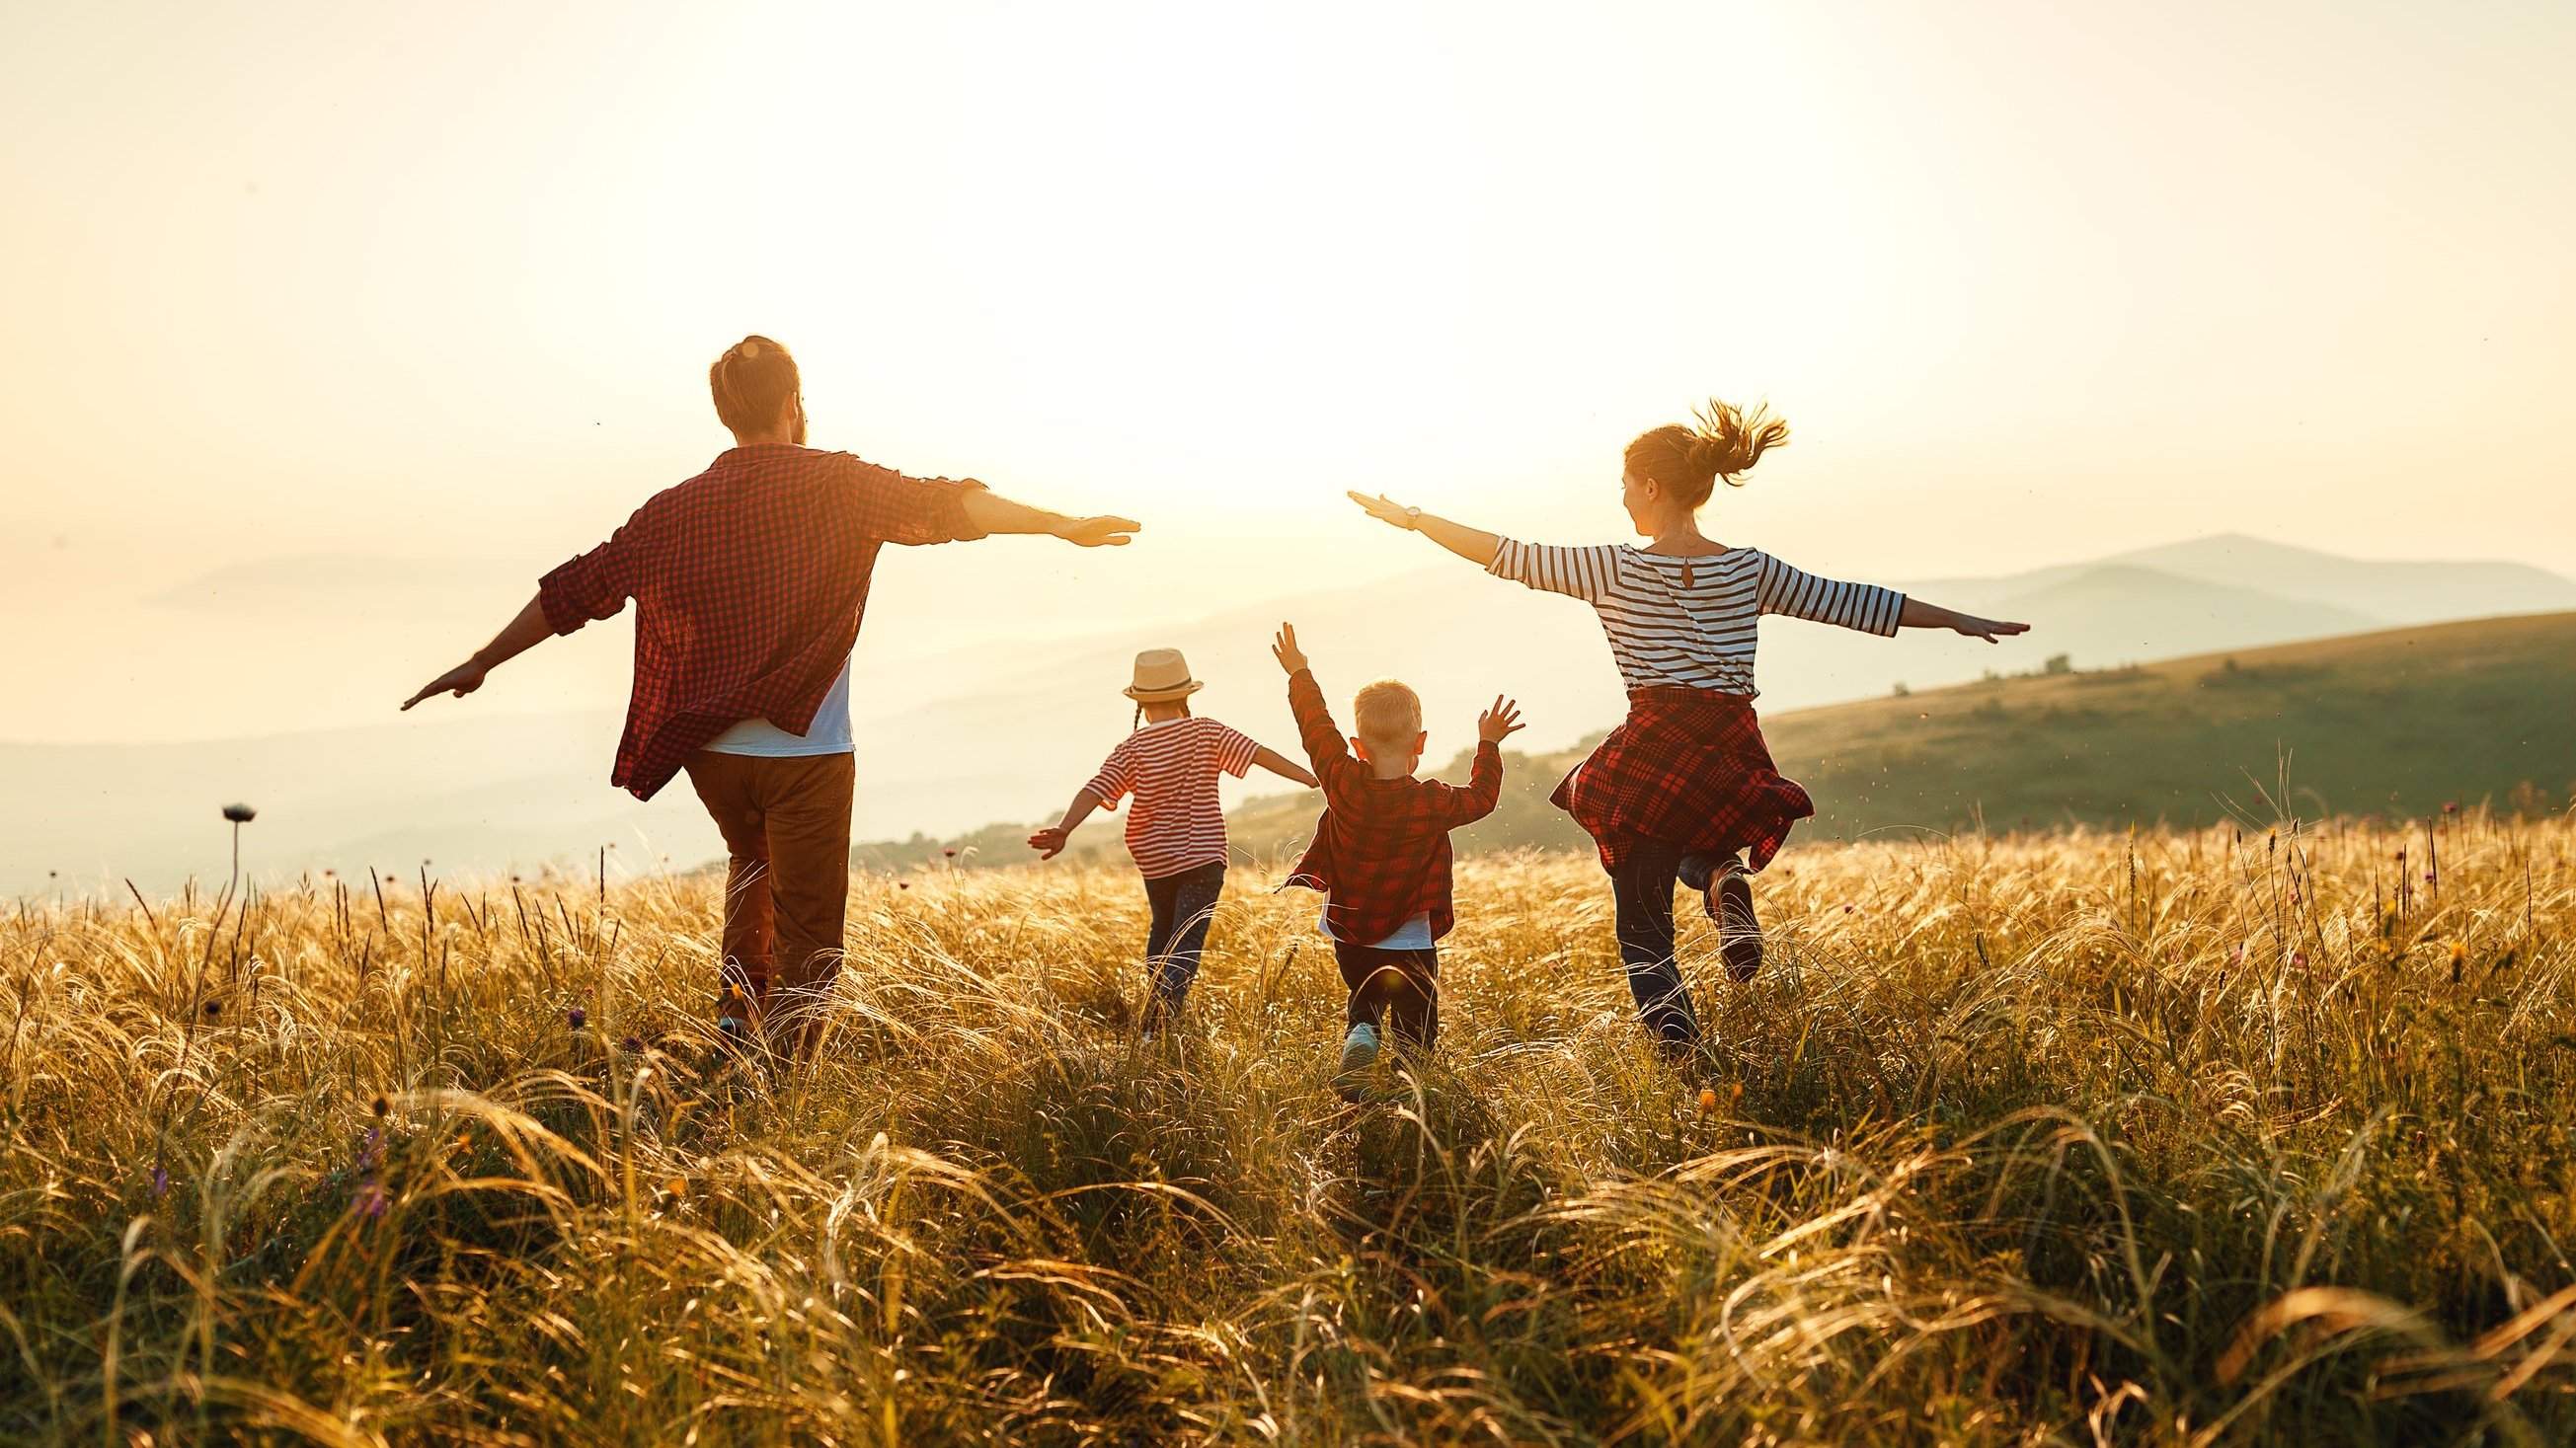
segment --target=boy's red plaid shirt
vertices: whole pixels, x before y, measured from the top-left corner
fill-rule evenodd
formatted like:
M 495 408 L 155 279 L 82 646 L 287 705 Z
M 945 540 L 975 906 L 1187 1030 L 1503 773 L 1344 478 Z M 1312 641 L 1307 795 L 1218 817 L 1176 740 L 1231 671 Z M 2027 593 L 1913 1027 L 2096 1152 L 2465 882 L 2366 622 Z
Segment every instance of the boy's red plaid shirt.
M 1311 846 L 1285 883 L 1327 891 L 1326 919 L 1336 939 L 1365 946 L 1385 938 L 1417 914 L 1427 914 L 1434 939 L 1453 927 L 1451 830 L 1483 818 L 1495 808 L 1503 775 L 1499 746 L 1480 739 L 1468 786 L 1411 778 L 1379 779 L 1351 755 L 1310 672 L 1302 669 L 1289 679 L 1290 701 L 1303 742 L 1328 803 Z
M 978 484 L 915 479 L 843 454 L 780 443 L 736 447 L 720 455 L 705 472 L 649 499 L 607 542 L 547 573 L 538 594 L 549 626 L 562 635 L 638 601 L 633 691 L 611 781 L 647 799 L 679 773 L 692 753 L 740 720 L 762 717 L 791 734 L 804 732 L 855 644 L 878 551 L 883 543 L 929 544 L 984 536 L 965 518 L 962 496 Z

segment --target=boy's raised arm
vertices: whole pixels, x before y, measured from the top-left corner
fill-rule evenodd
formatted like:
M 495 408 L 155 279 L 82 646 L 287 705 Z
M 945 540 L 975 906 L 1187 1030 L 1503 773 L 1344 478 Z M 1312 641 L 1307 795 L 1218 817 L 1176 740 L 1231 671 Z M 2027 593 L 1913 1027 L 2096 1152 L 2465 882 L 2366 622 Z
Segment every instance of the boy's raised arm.
M 1282 624 L 1273 642 L 1273 655 L 1289 675 L 1289 701 L 1305 748 L 1319 781 L 1329 788 L 1336 773 L 1357 768 L 1312 675 L 1309 662 L 1298 645 L 1292 624 Z
M 1463 826 L 1487 816 L 1497 806 L 1503 775 L 1500 741 L 1523 728 L 1516 702 L 1499 696 L 1479 720 L 1479 741 L 1468 784 L 1450 795 L 1450 827 Z

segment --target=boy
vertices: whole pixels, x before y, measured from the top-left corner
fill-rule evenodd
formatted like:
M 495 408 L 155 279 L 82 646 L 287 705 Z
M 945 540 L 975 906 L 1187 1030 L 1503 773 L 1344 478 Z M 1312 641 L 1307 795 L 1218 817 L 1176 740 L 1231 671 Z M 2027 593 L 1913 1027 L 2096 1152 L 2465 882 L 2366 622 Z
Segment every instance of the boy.
M 1355 732 L 1346 748 L 1290 626 L 1283 624 L 1274 642 L 1273 653 L 1288 675 L 1291 708 L 1328 805 L 1309 850 L 1286 882 L 1326 892 L 1322 921 L 1350 996 L 1341 1066 L 1346 1091 L 1376 1062 L 1382 1015 L 1407 1046 L 1428 1050 L 1437 1032 L 1436 941 L 1453 926 L 1450 830 L 1484 818 L 1496 805 L 1503 772 L 1498 742 L 1521 728 L 1516 704 L 1500 697 L 1479 719 L 1479 744 L 1467 787 L 1414 778 L 1426 741 L 1418 695 L 1400 682 L 1385 679 L 1364 687 L 1354 699 Z

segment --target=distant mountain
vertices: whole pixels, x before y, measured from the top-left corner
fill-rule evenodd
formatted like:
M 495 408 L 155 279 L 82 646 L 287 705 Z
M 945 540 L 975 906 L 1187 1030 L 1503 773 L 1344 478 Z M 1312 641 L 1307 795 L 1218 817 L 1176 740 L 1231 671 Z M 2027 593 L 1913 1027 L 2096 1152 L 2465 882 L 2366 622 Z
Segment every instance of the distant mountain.
M 1819 811 L 1796 838 L 1853 840 L 1884 833 L 2086 825 L 2268 823 L 2282 812 L 2423 818 L 2454 802 L 2535 811 L 2566 810 L 2576 797 L 2576 612 L 2434 625 L 2094 672 L 2016 677 L 1773 716 L 1765 731 L 1781 771 L 1808 787 Z M 1586 837 L 1545 796 L 1582 755 L 1572 751 L 1509 761 L 1505 801 L 1491 818 L 1459 836 L 1461 848 L 1588 848 Z M 1294 849 L 1307 838 L 1320 802 L 1312 793 L 1249 805 L 1229 816 L 1234 841 L 1255 857 Z M 1464 759 L 1452 761 L 1444 777 L 1464 778 Z
M 1371 677 L 1400 676 L 1423 693 L 1435 759 L 1468 743 L 1475 711 L 1501 691 L 1523 702 L 1533 750 L 1562 749 L 1616 721 L 1624 695 L 1590 610 L 1447 563 L 1364 587 L 1323 590 L 1146 629 L 888 658 L 863 638 L 853 673 L 853 710 L 860 755 L 856 826 L 859 839 L 957 834 L 994 821 L 1051 818 L 1129 727 L 1132 707 L 1117 693 L 1138 648 L 1180 646 L 1208 687 L 1195 704 L 1288 753 L 1295 740 L 1268 640 L 1277 621 L 1296 621 L 1329 694 L 1342 699 Z M 183 745 L 100 747 L 0 745 L 0 791 L 14 817 L 0 844 L 0 889 L 42 888 L 48 874 L 165 883 L 223 860 L 213 809 L 242 797 L 265 811 L 246 837 L 247 856 L 271 870 L 372 863 L 488 870 L 558 856 L 588 858 L 611 840 L 634 865 L 712 856 L 718 844 L 682 781 L 643 806 L 606 786 L 617 720 L 601 714 L 478 716 L 479 697 L 376 727 Z M 2030 620 L 2033 633 L 1997 646 L 1917 630 L 1891 641 L 1786 619 L 1765 620 L 1759 669 L 1765 715 L 1886 694 L 1900 680 L 1916 691 L 2038 669 L 2058 653 L 2085 669 L 2363 632 L 2431 610 L 2576 606 L 2576 584 L 2518 565 L 2354 561 L 2244 538 L 2220 537 L 2000 578 L 1898 584 L 1941 603 Z M 1287 786 L 1259 774 L 1225 789 L 1229 804 Z M 315 582 L 290 571 L 262 582 L 291 593 Z M 228 587 L 217 574 L 199 582 L 220 599 Z M 316 561 L 326 583 L 344 563 Z M 1083 833 L 1109 839 L 1114 818 Z

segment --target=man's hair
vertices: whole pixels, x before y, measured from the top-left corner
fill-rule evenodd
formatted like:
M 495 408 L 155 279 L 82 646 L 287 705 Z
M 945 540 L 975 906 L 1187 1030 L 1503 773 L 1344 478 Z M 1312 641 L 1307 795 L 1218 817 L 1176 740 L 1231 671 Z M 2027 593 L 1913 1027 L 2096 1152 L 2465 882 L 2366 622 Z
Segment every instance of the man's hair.
M 1355 697 L 1353 707 L 1355 731 L 1363 741 L 1398 748 L 1409 747 L 1414 737 L 1422 731 L 1422 710 L 1418 694 L 1408 686 L 1394 679 L 1382 679 L 1363 686 Z
M 801 378 L 795 360 L 780 343 L 755 334 L 730 347 L 710 368 L 710 384 L 717 413 L 727 428 L 739 434 L 768 427 L 776 421 L 787 401 L 801 393 Z

